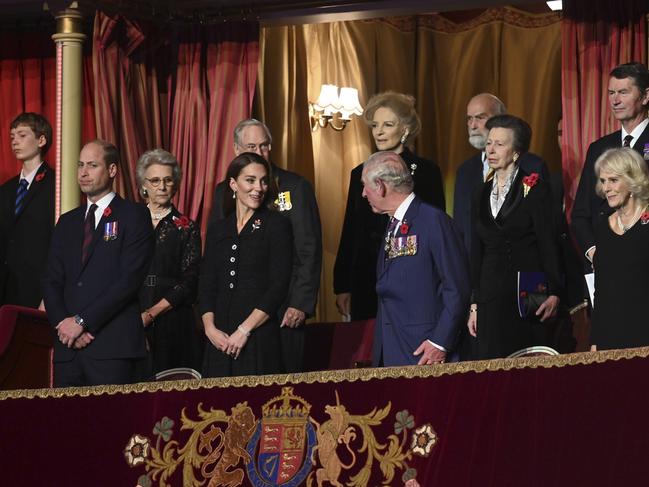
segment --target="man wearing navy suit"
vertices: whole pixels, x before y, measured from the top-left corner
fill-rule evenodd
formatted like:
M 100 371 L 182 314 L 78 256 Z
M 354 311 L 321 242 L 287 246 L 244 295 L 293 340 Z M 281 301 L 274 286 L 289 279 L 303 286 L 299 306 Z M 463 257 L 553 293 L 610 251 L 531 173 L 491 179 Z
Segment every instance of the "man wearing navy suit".
M 414 184 L 411 174 L 400 156 L 392 152 L 376 152 L 364 164 L 362 175 L 363 194 L 374 212 L 389 215 L 390 219 L 377 264 L 377 291 L 379 302 L 375 331 L 373 359 L 374 365 L 394 366 L 441 363 L 455 344 L 459 328 L 466 315 L 470 294 L 470 281 L 467 256 L 453 221 L 442 211 L 421 201 L 413 192 Z
M 649 72 L 643 64 L 634 62 L 620 65 L 611 71 L 608 87 L 609 104 L 616 120 L 620 121 L 622 128 L 593 142 L 588 149 L 573 207 L 571 227 L 584 256 L 592 263 L 595 249 L 594 227 L 600 214 L 604 212 L 609 215 L 612 211 L 605 200 L 595 194 L 596 179 L 594 169 L 595 162 L 603 152 L 610 148 L 625 146 L 631 147 L 647 158 L 649 154 L 649 121 L 647 114 L 649 99 Z
M 487 175 L 489 168 L 486 158 L 485 148 L 488 132 L 485 126 L 488 119 L 496 115 L 507 113 L 506 107 L 500 99 L 491 93 L 482 93 L 472 97 L 467 106 L 467 126 L 470 145 L 481 151 L 462 163 L 457 170 L 454 195 L 453 217 L 457 226 L 462 234 L 466 250 L 470 253 L 471 223 L 471 208 L 472 196 L 476 189 L 483 184 Z M 529 152 L 521 155 L 518 162 L 528 175 L 535 172 L 540 174 L 542 180 L 549 181 L 549 173 L 545 162 L 538 156 Z
M 22 164 L 21 172 L 0 186 L 0 305 L 11 304 L 37 308 L 42 298 L 40 280 L 46 264 L 48 250 L 54 226 L 54 201 L 55 173 L 43 159 L 52 141 L 52 129 L 46 118 L 37 113 L 27 112 L 19 115 L 12 121 L 10 134 L 12 150 L 17 158 Z
M 54 349 L 55 383 L 57 387 L 128 383 L 132 381 L 134 360 L 145 356 L 145 341 L 138 303 L 138 291 L 145 277 L 153 250 L 153 233 L 149 213 L 145 206 L 125 201 L 111 190 L 118 168 L 120 155 L 114 145 L 99 139 L 85 145 L 81 151 L 78 166 L 78 180 L 81 190 L 87 196 L 87 203 L 61 216 L 55 228 L 46 270 L 43 280 L 43 291 L 47 314 L 57 336 Z

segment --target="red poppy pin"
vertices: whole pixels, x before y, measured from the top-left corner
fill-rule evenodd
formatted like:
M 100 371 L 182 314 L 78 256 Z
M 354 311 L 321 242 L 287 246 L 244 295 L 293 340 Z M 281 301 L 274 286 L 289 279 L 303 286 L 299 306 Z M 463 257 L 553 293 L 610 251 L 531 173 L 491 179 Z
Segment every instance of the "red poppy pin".
M 112 213 L 112 209 L 110 207 L 106 207 L 103 213 L 103 217 L 109 217 Z
M 649 223 L 649 211 L 645 211 L 641 214 L 640 219 L 641 224 L 645 225 L 645 224 Z
M 184 215 L 179 216 L 181 217 L 173 217 L 173 220 L 177 227 L 177 228 L 181 229 L 185 229 L 189 228 L 190 222 L 189 218 Z
M 531 188 L 536 185 L 539 179 L 539 174 L 537 173 L 533 173 L 523 178 L 524 192 L 524 196 L 525 198 L 528 194 Z
M 401 235 L 405 235 L 407 234 L 409 230 L 409 226 L 407 222 L 404 220 L 400 226 L 399 229 Z
M 39 182 L 44 178 L 45 174 L 43 171 L 35 176 L 35 181 L 38 182 Z

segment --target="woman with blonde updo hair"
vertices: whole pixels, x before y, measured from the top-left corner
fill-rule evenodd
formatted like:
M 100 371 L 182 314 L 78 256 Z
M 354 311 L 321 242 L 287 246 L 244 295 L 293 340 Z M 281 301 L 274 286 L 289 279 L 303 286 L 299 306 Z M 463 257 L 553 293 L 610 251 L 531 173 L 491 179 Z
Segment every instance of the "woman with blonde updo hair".
M 595 163 L 595 172 L 597 179 L 596 192 L 600 197 L 605 198 L 612 212 L 602 212 L 595 228 L 596 250 L 593 261 L 595 272 L 595 292 L 591 339 L 591 350 L 638 347 L 649 345 L 649 322 L 645 309 L 649 294 L 649 209 L 649 170 L 641 155 L 631 148 L 616 148 L 605 151 Z
M 334 269 L 334 289 L 338 311 L 347 319 L 360 320 L 375 318 L 377 309 L 376 282 L 376 261 L 388 220 L 388 216 L 373 213 L 362 195 L 361 175 L 363 167 L 362 163 L 351 171 L 345 218 Z M 413 177 L 415 194 L 427 203 L 445 210 L 445 201 L 440 168 L 433 162 L 419 157 L 410 150 L 422 124 L 415 108 L 415 98 L 410 95 L 388 91 L 372 96 L 366 105 L 363 117 L 370 128 L 377 151 L 391 151 L 399 154 L 405 162 Z

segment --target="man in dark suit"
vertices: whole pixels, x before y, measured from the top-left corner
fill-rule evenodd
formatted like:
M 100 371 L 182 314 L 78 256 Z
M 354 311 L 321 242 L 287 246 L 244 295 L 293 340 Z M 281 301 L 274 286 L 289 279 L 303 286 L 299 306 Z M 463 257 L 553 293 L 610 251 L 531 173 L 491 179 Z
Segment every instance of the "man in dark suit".
M 647 115 L 649 100 L 649 72 L 646 66 L 640 63 L 633 62 L 620 65 L 611 71 L 608 86 L 609 103 L 614 116 L 621 124 L 622 128 L 593 142 L 588 149 L 573 207 L 571 227 L 584 256 L 592 263 L 595 249 L 594 227 L 599 216 L 603 211 L 609 215 L 612 211 L 606 202 L 595 193 L 596 179 L 594 169 L 595 162 L 603 152 L 610 148 L 624 146 L 631 147 L 645 156 L 645 161 L 649 156 L 649 121 Z
M 488 131 L 485 126 L 488 119 L 496 115 L 505 114 L 507 110 L 503 102 L 493 94 L 487 93 L 482 93 L 472 97 L 467 106 L 467 126 L 469 137 L 469 143 L 480 152 L 462 163 L 457 171 L 454 194 L 454 200 L 453 217 L 463 237 L 467 253 L 471 248 L 471 208 L 472 196 L 477 187 L 484 183 L 489 170 L 485 149 Z M 526 173 L 530 174 L 534 172 L 539 173 L 543 180 L 549 180 L 549 173 L 545 162 L 537 155 L 528 152 L 521 155 L 518 161 L 519 165 Z
M 374 213 L 387 214 L 390 218 L 377 263 L 377 291 L 379 302 L 375 330 L 373 360 L 374 365 L 396 366 L 444 362 L 447 352 L 454 347 L 459 329 L 465 320 L 470 294 L 470 281 L 467 257 L 455 225 L 445 212 L 425 203 L 413 193 L 413 179 L 402 158 L 393 152 L 379 152 L 372 155 L 364 164 L 362 176 L 363 193 Z
M 30 112 L 21 114 L 12 121 L 10 134 L 12 150 L 22 165 L 21 173 L 0 186 L 0 306 L 4 304 L 13 304 L 36 308 L 40 304 L 42 297 L 40 279 L 46 263 L 48 249 L 54 225 L 54 198 L 55 176 L 54 172 L 43 159 L 52 142 L 52 129 L 49 123 L 42 115 Z
M 270 159 L 270 155 L 272 139 L 270 131 L 264 123 L 254 119 L 247 119 L 238 123 L 234 130 L 234 150 L 236 155 L 246 152 L 256 153 L 270 162 L 279 193 L 276 203 L 279 211 L 291 221 L 293 232 L 293 267 L 289 291 L 285 304 L 280 308 L 282 356 L 285 371 L 290 373 L 302 371 L 303 361 L 304 331 L 302 327 L 307 317 L 314 315 L 319 290 L 322 256 L 321 226 L 316 198 L 311 184 L 302 176 L 278 167 Z M 215 191 L 213 208 L 210 218 L 210 224 L 223 217 L 223 196 L 226 181 L 218 183 Z
M 48 317 L 56 332 L 54 356 L 55 368 L 55 385 L 59 387 L 128 383 L 132 381 L 134 361 L 145 356 L 145 339 L 138 302 L 138 292 L 146 274 L 153 251 L 153 232 L 149 213 L 144 206 L 124 200 L 112 191 L 112 184 L 118 170 L 119 153 L 113 144 L 97 140 L 85 145 L 81 151 L 78 166 L 78 180 L 81 190 L 87 196 L 87 203 L 62 215 L 55 228 L 46 270 L 43 279 L 43 293 Z

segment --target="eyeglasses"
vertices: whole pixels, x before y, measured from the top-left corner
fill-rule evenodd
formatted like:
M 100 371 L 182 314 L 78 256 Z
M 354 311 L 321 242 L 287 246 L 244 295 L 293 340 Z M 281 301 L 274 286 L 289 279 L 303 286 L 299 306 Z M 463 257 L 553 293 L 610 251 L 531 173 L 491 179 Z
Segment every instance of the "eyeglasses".
M 155 177 L 153 178 L 145 178 L 149 183 L 150 185 L 154 187 L 158 187 L 162 181 L 166 186 L 170 186 L 174 185 L 175 181 L 172 177 L 158 178 L 160 177 Z
M 257 148 L 261 152 L 271 151 L 270 150 L 272 145 L 268 142 L 263 142 L 259 144 L 251 144 L 253 143 L 243 145 L 239 147 L 242 147 L 247 152 L 257 152 Z

